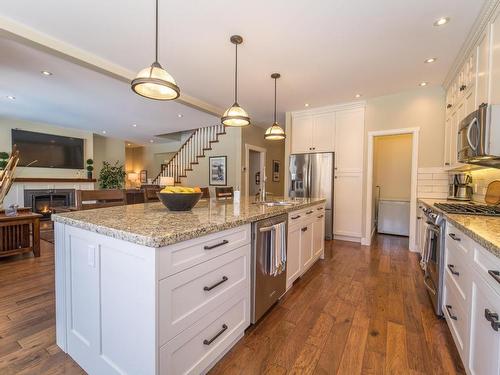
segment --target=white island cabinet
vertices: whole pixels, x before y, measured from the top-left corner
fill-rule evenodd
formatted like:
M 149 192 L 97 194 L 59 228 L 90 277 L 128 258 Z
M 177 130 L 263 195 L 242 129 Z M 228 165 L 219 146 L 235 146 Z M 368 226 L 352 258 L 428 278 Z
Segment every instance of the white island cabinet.
M 209 369 L 244 333 L 250 322 L 250 224 L 164 247 L 147 247 L 56 222 L 56 292 L 57 344 L 90 374 L 199 374 Z

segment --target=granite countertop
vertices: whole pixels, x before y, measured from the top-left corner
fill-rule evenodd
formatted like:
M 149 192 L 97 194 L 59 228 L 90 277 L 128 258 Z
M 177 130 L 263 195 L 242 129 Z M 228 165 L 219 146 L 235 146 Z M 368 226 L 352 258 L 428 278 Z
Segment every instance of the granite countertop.
M 119 239 L 150 247 L 162 247 L 246 224 L 320 203 L 325 202 L 325 199 L 308 198 L 289 200 L 293 205 L 269 207 L 261 204 L 256 204 L 247 199 L 242 199 L 240 203 L 234 203 L 230 200 L 226 201 L 212 199 L 208 200 L 202 200 L 189 212 L 171 212 L 159 202 L 111 207 L 57 214 L 52 215 L 53 221 Z M 273 200 L 280 200 L 276 196 Z
M 442 213 L 446 218 L 449 221 L 460 230 L 484 247 L 487 250 L 494 255 L 500 258 L 500 217 L 492 217 L 476 215 L 450 214 L 443 211 L 434 206 L 435 203 L 449 203 L 451 202 L 446 200 L 426 199 L 418 199 L 418 201 Z

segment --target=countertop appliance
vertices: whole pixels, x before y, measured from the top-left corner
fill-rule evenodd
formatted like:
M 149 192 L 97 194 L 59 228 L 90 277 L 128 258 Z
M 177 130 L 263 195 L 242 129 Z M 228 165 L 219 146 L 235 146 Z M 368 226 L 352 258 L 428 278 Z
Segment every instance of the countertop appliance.
M 289 197 L 294 198 L 306 197 L 319 198 L 326 198 L 325 209 L 325 238 L 330 241 L 333 237 L 333 205 L 334 183 L 334 153 L 312 153 L 310 154 L 294 154 L 290 155 L 289 164 L 289 179 L 290 183 L 289 192 Z
M 424 272 L 424 283 L 432 302 L 435 314 L 439 316 L 443 315 L 442 308 L 444 269 L 444 264 L 445 228 L 446 222 L 441 214 L 429 208 L 424 208 L 423 210 L 426 220 L 427 226 L 425 236 L 425 243 L 421 259 L 420 264 Z
M 282 269 L 275 273 L 269 272 L 270 268 L 270 262 L 273 255 L 273 243 L 276 233 L 275 225 L 283 224 L 283 228 L 284 234 L 283 239 L 286 251 L 287 224 L 288 218 L 287 214 L 281 215 L 258 221 L 252 224 L 252 283 L 251 306 L 251 322 L 255 323 L 279 300 L 286 290 L 286 255 Z
M 449 190 L 448 199 L 452 200 L 469 201 L 472 199 L 473 190 L 470 185 L 472 182 L 472 178 L 470 174 L 466 173 L 456 173 L 449 176 L 450 179 L 449 184 Z
M 454 214 L 474 215 L 487 216 L 493 216 L 497 217 L 500 216 L 500 207 L 480 204 L 468 203 L 435 203 L 434 206 L 439 209 L 447 213 Z
M 464 163 L 500 168 L 500 105 L 489 105 L 482 103 L 478 109 L 470 114 L 460 122 L 457 143 L 458 161 Z

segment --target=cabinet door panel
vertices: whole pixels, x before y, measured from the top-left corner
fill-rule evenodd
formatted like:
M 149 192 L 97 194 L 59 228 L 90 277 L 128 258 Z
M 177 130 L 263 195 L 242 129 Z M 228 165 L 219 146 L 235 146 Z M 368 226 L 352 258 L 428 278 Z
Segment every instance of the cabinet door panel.
M 338 174 L 335 179 L 334 194 L 335 201 L 334 210 L 334 234 L 340 236 L 361 237 L 362 215 L 362 174 Z
M 336 142 L 335 149 L 336 169 L 340 172 L 361 172 L 363 165 L 364 125 L 364 109 L 356 109 L 354 110 L 347 110 L 336 112 L 335 117 L 335 128 L 336 132 L 335 137 Z
M 496 331 L 492 327 L 491 322 L 486 319 L 486 312 L 500 314 L 500 295 L 496 294 L 476 273 L 473 282 L 470 340 L 470 350 L 469 365 L 471 374 L 475 375 L 490 374 L 500 374 L 500 330 Z
M 294 227 L 289 227 L 288 239 L 287 248 L 287 262 L 286 266 L 287 282 L 287 289 L 292 286 L 293 282 L 300 276 L 301 272 L 301 264 L 300 245 L 301 241 L 300 236 L 301 230 L 300 232 L 301 226 L 296 226 Z
M 312 146 L 314 152 L 334 152 L 335 132 L 335 119 L 333 113 L 326 113 L 324 114 L 313 115 L 313 137 Z
M 444 155 L 444 164 L 445 168 L 449 168 L 451 165 L 451 145 L 452 131 L 453 115 L 451 115 L 446 119 L 445 124 L 445 134 Z
M 300 251 L 301 257 L 302 273 L 309 268 L 312 263 L 313 259 L 312 246 L 312 225 L 310 224 L 306 226 L 305 225 L 301 227 L 300 232 Z
M 322 255 L 324 248 L 324 237 L 325 239 L 324 230 L 325 230 L 324 215 L 322 212 L 321 214 L 317 214 L 317 216 L 314 221 L 312 226 L 313 230 L 313 255 L 314 259 L 318 258 Z
M 313 117 L 310 115 L 303 116 L 295 117 L 292 119 L 291 152 L 294 153 L 306 153 L 312 151 L 313 129 Z
M 490 87 L 490 104 L 500 104 L 500 13 L 492 23 L 491 28 L 491 48 L 491 67 L 490 71 L 491 77 L 489 81 L 491 86 Z
M 487 30 L 480 40 L 478 47 L 477 72 L 477 99 L 476 103 L 479 105 L 483 103 L 488 103 L 488 96 L 489 68 L 489 56 L 490 52 L 489 43 L 489 29 L 487 26 Z

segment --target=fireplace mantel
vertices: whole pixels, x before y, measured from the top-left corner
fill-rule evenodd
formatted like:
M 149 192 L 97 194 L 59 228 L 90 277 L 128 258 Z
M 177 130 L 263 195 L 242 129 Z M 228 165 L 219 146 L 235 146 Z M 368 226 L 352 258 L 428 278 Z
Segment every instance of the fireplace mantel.
M 47 183 L 45 182 L 62 183 L 68 182 L 73 183 L 87 183 L 85 182 L 91 183 L 96 182 L 96 179 L 92 179 L 72 178 L 42 178 L 22 177 L 17 177 L 19 178 L 14 178 L 14 182 L 20 183 L 25 182 L 38 182 Z

